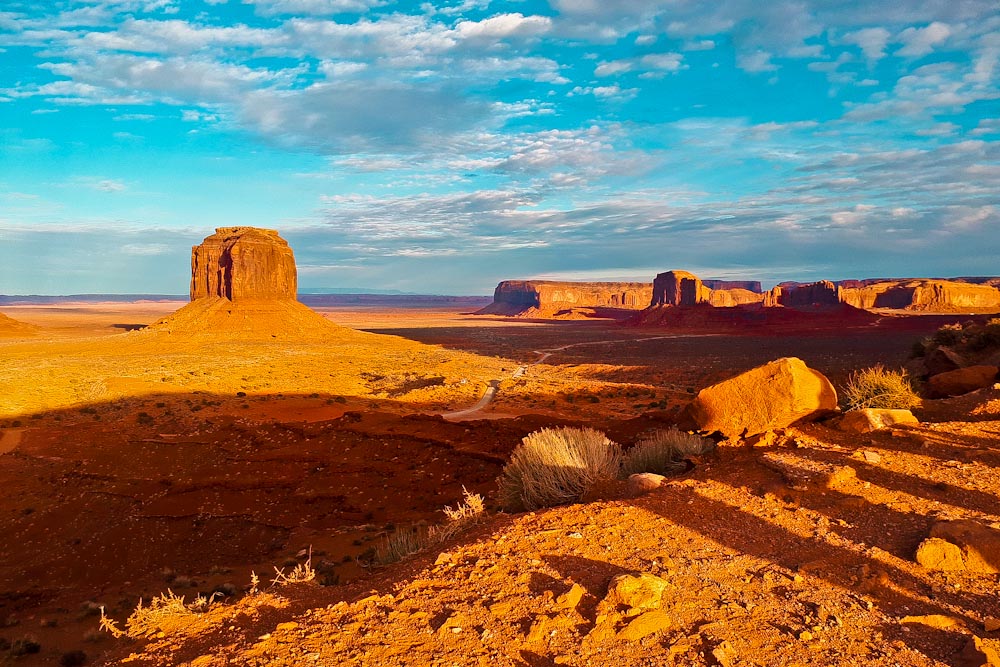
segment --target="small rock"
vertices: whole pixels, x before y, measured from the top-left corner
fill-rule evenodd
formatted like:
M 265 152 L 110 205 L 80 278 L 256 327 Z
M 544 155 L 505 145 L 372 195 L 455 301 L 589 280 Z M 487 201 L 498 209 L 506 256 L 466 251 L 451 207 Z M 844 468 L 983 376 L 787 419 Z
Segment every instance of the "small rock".
M 728 641 L 723 641 L 712 650 L 712 655 L 721 667 L 732 667 L 735 663 L 736 657 L 736 652 Z
M 960 663 L 961 667 L 1000 667 L 1000 640 L 984 639 L 974 635 L 969 638 L 964 650 L 960 655 L 961 662 Z
M 645 494 L 662 486 L 666 480 L 665 476 L 653 473 L 645 472 L 647 473 L 638 473 L 630 475 L 627 482 L 627 492 L 630 497 L 637 497 Z
M 289 631 L 297 629 L 300 625 L 296 622 L 284 622 L 276 625 L 275 631 Z
M 552 626 L 552 619 L 545 615 L 536 617 L 532 624 L 528 633 L 525 639 L 525 643 L 540 643 L 547 637 Z
M 807 630 L 803 630 L 798 635 L 798 639 L 802 641 L 811 641 L 814 637 L 813 633 Z
M 937 629 L 946 630 L 952 629 L 963 625 L 960 620 L 950 616 L 938 614 L 931 614 L 933 615 L 907 616 L 899 620 L 901 624 L 918 624 Z
M 962 555 L 962 550 L 957 546 L 945 540 L 938 538 L 929 538 L 922 541 L 916 552 L 916 561 L 929 570 L 960 571 L 965 569 L 965 564 Z
M 991 617 L 987 617 L 984 622 L 984 628 L 986 632 L 992 632 L 1000 630 L 1000 618 Z
M 628 641 L 637 641 L 651 634 L 668 629 L 673 625 L 673 620 L 669 615 L 661 611 L 648 611 L 637 616 L 633 619 L 618 633 L 617 638 Z
M 555 605 L 557 609 L 566 610 L 576 609 L 585 592 L 584 588 L 578 584 L 574 583 L 572 587 L 565 593 L 557 597 Z
M 435 561 L 435 565 L 439 565 L 448 564 L 452 562 L 453 558 L 451 554 L 447 552 L 441 552 L 437 557 Z
M 666 580 L 648 573 L 624 574 L 614 577 L 609 585 L 609 590 L 602 603 L 602 607 L 611 608 L 623 607 L 642 610 L 658 609 L 661 605 L 663 593 L 671 585 Z
M 920 424 L 910 410 L 894 409 L 861 409 L 846 412 L 836 425 L 841 431 L 859 433 L 867 433 L 887 429 L 897 425 L 906 424 Z
M 862 452 L 862 456 L 865 462 L 873 464 L 877 464 L 881 462 L 882 458 L 877 452 L 869 451 Z

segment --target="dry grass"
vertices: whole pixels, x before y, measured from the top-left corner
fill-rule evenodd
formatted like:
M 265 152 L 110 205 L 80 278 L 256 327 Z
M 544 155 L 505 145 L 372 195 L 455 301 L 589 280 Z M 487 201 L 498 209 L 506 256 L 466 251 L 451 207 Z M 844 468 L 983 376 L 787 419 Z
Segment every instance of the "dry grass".
M 579 501 L 597 484 L 618 478 L 622 454 L 620 446 L 608 439 L 606 435 L 596 430 L 564 427 L 556 429 L 542 429 L 526 436 L 513 453 L 500 478 L 500 498 L 504 507 L 513 510 L 530 510 Z
M 397 531 L 386 537 L 376 549 L 375 559 L 378 564 L 384 565 L 399 561 L 439 543 L 446 541 L 468 527 L 482 521 L 486 514 L 484 499 L 480 494 L 473 494 L 463 487 L 463 501 L 453 509 L 447 505 L 443 510 L 447 520 L 444 524 L 437 526 L 426 526 L 418 525 Z
M 183 596 L 178 596 L 168 589 L 167 593 L 152 598 L 148 606 L 143 606 L 142 600 L 127 620 L 124 634 L 133 638 L 148 638 L 161 633 L 170 634 L 189 626 L 192 620 L 211 606 L 211 602 L 207 598 L 199 597 L 191 603 L 185 603 Z M 101 627 L 116 636 L 121 636 L 110 629 L 114 622 L 105 618 L 102 611 Z
M 303 563 L 297 564 L 290 572 L 286 574 L 283 569 L 275 568 L 276 576 L 272 581 L 272 585 L 286 585 L 310 582 L 316 579 L 316 571 L 311 565 L 312 548 L 310 545 L 308 559 Z M 252 582 L 255 589 L 256 587 L 256 582 Z
M 714 443 L 710 440 L 674 429 L 660 430 L 641 440 L 624 455 L 622 462 L 622 477 L 637 473 L 648 472 L 666 475 L 683 471 L 686 466 L 684 462 L 686 458 L 701 456 L 714 449 Z
M 850 410 L 871 408 L 880 409 L 909 409 L 920 405 L 921 399 L 917 395 L 909 378 L 904 372 L 889 370 L 880 365 L 853 373 L 841 393 L 845 409 Z

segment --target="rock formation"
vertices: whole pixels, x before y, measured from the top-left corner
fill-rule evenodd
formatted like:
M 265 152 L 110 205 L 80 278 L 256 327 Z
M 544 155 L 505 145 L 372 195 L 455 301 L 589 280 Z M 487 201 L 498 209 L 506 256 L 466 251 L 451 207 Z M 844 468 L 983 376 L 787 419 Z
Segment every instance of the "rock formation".
M 652 285 L 648 283 L 610 282 L 566 282 L 526 280 L 512 280 L 500 282 L 495 290 L 493 304 L 477 312 L 484 314 L 550 316 L 577 308 L 601 308 L 631 310 L 641 310 L 649 305 L 652 294 Z
M 296 268 L 292 250 L 276 231 L 251 227 L 229 227 L 219 229 L 192 250 L 190 291 L 191 303 L 147 328 L 143 333 L 151 335 L 216 336 L 269 339 L 314 338 L 340 331 L 339 327 L 296 300 Z
M 844 288 L 841 292 L 843 302 L 864 309 L 880 308 L 932 312 L 995 312 L 1000 310 L 1000 289 L 990 284 L 976 284 L 968 282 L 941 280 L 900 280 L 875 282 L 856 288 Z
M 202 244 L 192 248 L 190 296 L 192 301 L 208 297 L 221 297 L 233 301 L 246 298 L 281 299 L 296 299 L 297 275 L 292 250 L 276 231 L 251 227 L 227 227 L 216 229 L 216 233 L 206 238 Z
M 788 357 L 776 360 L 701 390 L 696 397 L 684 410 L 681 417 L 682 424 L 704 432 L 718 432 L 727 437 L 748 436 L 788 426 L 796 421 L 823 415 L 837 409 L 837 398 L 835 388 L 824 375 L 810 368 L 800 358 Z
M 731 281 L 703 281 L 693 274 L 686 271 L 673 270 L 656 275 L 654 280 L 651 307 L 662 306 L 691 306 L 703 304 L 719 307 L 730 307 L 743 304 L 760 302 L 762 297 L 759 293 L 759 284 L 752 281 L 739 282 Z M 756 286 L 757 292 L 740 287 L 720 287 L 726 285 L 745 285 Z M 713 289 L 710 284 L 721 286 Z

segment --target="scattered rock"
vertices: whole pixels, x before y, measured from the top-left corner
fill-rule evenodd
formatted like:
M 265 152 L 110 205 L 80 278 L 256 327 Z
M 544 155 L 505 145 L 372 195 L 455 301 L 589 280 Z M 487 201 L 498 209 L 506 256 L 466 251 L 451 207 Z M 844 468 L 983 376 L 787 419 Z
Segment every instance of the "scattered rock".
M 778 436 L 773 430 L 768 430 L 761 433 L 755 434 L 744 439 L 744 444 L 753 447 L 770 447 L 775 446 L 778 442 Z
M 645 494 L 662 486 L 666 480 L 665 476 L 653 473 L 638 473 L 630 475 L 627 481 L 627 492 L 630 497 L 637 497 Z
M 937 538 L 929 538 L 922 541 L 916 552 L 916 561 L 927 569 L 947 571 L 958 571 L 966 569 L 961 548 L 945 540 Z
M 647 636 L 663 630 L 669 629 L 673 624 L 673 619 L 663 611 L 646 611 L 632 619 L 617 635 L 618 639 L 629 641 L 637 641 Z
M 882 459 L 880 454 L 876 452 L 866 450 L 862 452 L 862 457 L 865 462 L 872 464 L 876 464 L 880 463 Z
M 835 388 L 824 375 L 810 368 L 799 358 L 785 357 L 760 366 L 735 377 L 703 389 L 683 411 L 680 420 L 693 424 L 696 429 L 707 432 L 721 432 L 725 437 L 748 436 L 788 426 L 799 420 L 816 418 L 837 409 L 837 398 Z
M 984 622 L 984 630 L 987 632 L 992 632 L 1000 630 L 1000 618 L 991 617 L 987 617 Z
M 932 376 L 927 385 L 927 395 L 932 398 L 942 398 L 962 395 L 980 389 L 991 387 L 997 378 L 999 368 L 989 365 L 976 365 Z
M 932 376 L 956 370 L 964 366 L 965 362 L 960 355 L 949 347 L 945 346 L 940 346 L 927 353 L 924 358 L 924 366 L 926 370 L 926 375 Z
M 960 620 L 950 616 L 938 614 L 930 615 L 907 616 L 899 620 L 901 624 L 918 624 L 937 629 L 947 630 L 964 626 Z
M 971 520 L 959 520 L 955 521 L 942 521 L 933 525 L 930 531 L 930 539 L 940 539 L 956 547 L 959 551 L 964 565 L 961 569 L 976 573 L 991 574 L 1000 573 L 1000 529 L 992 528 Z
M 732 667 L 735 663 L 737 657 L 734 649 L 728 641 L 723 641 L 712 650 L 712 656 L 721 667 Z
M 960 656 L 960 663 L 961 667 L 1000 667 L 1000 640 L 990 639 L 984 639 L 974 635 L 969 638 L 965 647 Z
M 561 610 L 571 610 L 576 608 L 582 599 L 585 592 L 584 588 L 578 584 L 574 583 L 572 587 L 565 593 L 556 598 L 555 607 Z
M 886 429 L 902 424 L 920 424 L 910 410 L 894 409 L 870 409 L 853 410 L 845 413 L 838 423 L 838 428 L 844 432 L 865 433 Z
M 601 604 L 602 608 L 611 609 L 622 607 L 643 610 L 651 610 L 660 608 L 663 594 L 670 585 L 668 581 L 648 573 L 624 574 L 616 576 L 610 583 L 608 592 Z

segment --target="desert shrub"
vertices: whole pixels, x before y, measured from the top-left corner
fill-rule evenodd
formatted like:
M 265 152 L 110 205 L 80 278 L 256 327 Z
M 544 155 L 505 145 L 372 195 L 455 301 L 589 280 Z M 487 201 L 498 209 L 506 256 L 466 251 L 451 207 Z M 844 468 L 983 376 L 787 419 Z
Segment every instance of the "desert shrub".
M 463 501 L 453 509 L 447 505 L 443 510 L 447 520 L 443 525 L 431 526 L 417 525 L 395 531 L 389 535 L 376 547 L 374 557 L 378 564 L 384 565 L 396 562 L 436 544 L 446 541 L 468 527 L 481 522 L 486 515 L 484 499 L 480 494 L 471 493 L 463 487 Z
M 529 510 L 579 501 L 597 484 L 617 477 L 622 454 L 620 446 L 607 438 L 605 434 L 595 430 L 563 427 L 556 429 L 542 429 L 526 436 L 514 451 L 499 480 L 501 504 L 506 508 Z
M 975 351 L 982 351 L 996 348 L 1000 348 L 1000 318 L 992 318 L 971 336 L 968 342 L 969 348 Z
M 712 450 L 715 446 L 712 441 L 693 434 L 686 433 L 675 429 L 660 430 L 647 437 L 642 439 L 625 454 L 622 461 L 621 474 L 625 477 L 632 474 L 647 472 L 662 474 L 669 474 L 682 471 L 685 467 L 684 459 L 693 456 L 700 456 Z
M 956 323 L 954 324 L 947 324 L 942 326 L 933 334 L 932 338 L 933 342 L 939 345 L 951 346 L 957 344 L 961 341 L 963 334 L 963 328 L 961 324 Z
M 880 364 L 873 367 L 852 373 L 841 393 L 845 409 L 849 410 L 870 408 L 883 409 L 909 409 L 920 405 L 920 399 L 916 394 L 909 378 L 905 372 L 888 370 Z
M 920 358 L 926 356 L 927 351 L 931 344 L 931 340 L 928 338 L 923 338 L 914 341 L 911 347 L 909 358 L 912 359 Z

